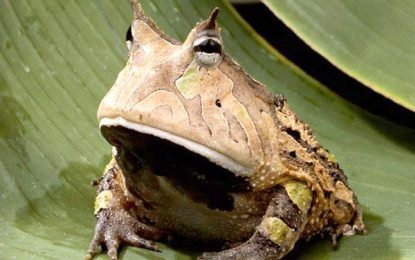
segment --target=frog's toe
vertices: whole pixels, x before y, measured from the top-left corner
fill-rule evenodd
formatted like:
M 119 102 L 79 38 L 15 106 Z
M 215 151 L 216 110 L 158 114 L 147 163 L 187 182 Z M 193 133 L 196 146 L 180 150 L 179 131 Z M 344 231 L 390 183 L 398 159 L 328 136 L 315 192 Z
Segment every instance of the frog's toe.
M 350 225 L 352 224 L 346 224 L 340 225 L 335 228 L 332 228 L 328 229 L 330 235 L 331 241 L 333 247 L 337 247 L 339 239 L 342 236 L 352 236 L 356 234 L 358 232 L 363 234 L 367 234 L 367 230 L 362 221 L 361 223 Z
M 94 236 L 87 251 L 85 258 L 88 259 L 92 259 L 97 252 L 97 248 L 102 245 L 106 245 L 109 259 L 117 259 L 118 250 L 121 245 L 127 245 L 149 249 L 155 251 L 160 251 L 157 247 L 156 243 L 150 240 L 156 240 L 160 238 L 162 234 L 162 232 L 155 228 L 140 222 L 132 216 L 125 210 L 103 209 L 97 215 L 97 222 Z
M 115 239 L 111 240 L 111 239 L 106 242 L 108 258 L 111 260 L 117 260 L 118 258 L 118 249 L 120 244 L 118 240 Z
M 352 227 L 354 231 L 356 231 L 361 233 L 365 235 L 368 233 L 367 229 L 363 221 L 363 217 L 360 209 L 358 209 L 357 217 L 356 217 Z
M 366 227 L 364 223 L 362 222 L 360 223 L 355 223 L 353 226 L 353 230 L 358 231 L 358 232 L 363 234 L 366 235 L 367 235 L 368 232 Z
M 86 254 L 85 257 L 86 260 L 91 260 L 94 256 L 96 254 L 97 248 L 103 241 L 101 234 L 99 232 L 95 232 L 94 236 L 90 244 Z
M 124 238 L 124 242 L 129 245 L 137 247 L 144 248 L 154 251 L 161 252 L 161 250 L 159 250 L 155 242 L 148 240 L 142 238 L 135 234 L 129 234 Z

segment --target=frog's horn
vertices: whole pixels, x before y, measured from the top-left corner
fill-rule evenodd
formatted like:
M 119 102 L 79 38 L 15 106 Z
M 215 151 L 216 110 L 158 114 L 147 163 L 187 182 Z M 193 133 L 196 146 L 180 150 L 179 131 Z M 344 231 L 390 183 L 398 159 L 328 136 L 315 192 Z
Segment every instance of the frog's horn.
M 147 36 L 145 32 L 151 33 L 147 31 L 150 29 L 152 33 L 156 33 L 159 37 L 173 44 L 180 44 L 177 40 L 170 37 L 162 32 L 151 18 L 147 16 L 144 12 L 143 8 L 142 8 L 139 0 L 131 0 L 131 2 L 133 10 L 133 16 L 135 21 L 139 21 L 144 22 L 144 23 L 148 28 L 143 29 L 140 36 L 137 40 L 140 45 L 140 40 L 145 41 Z M 136 25 L 139 26 L 141 25 Z
M 142 20 L 146 17 L 139 1 L 137 0 L 131 0 L 131 4 L 133 9 L 134 19 L 137 19 Z
M 207 30 L 217 30 L 217 22 L 216 24 L 217 17 L 219 13 L 219 8 L 217 7 L 215 7 L 212 11 L 208 18 L 202 21 L 196 25 L 196 29 L 198 33 L 199 32 Z
M 217 17 L 219 13 L 219 8 L 217 7 L 215 7 L 212 11 L 209 17 L 206 21 L 207 22 L 206 29 L 208 29 L 215 30 L 217 26 L 216 21 Z
M 208 18 L 197 23 L 187 37 L 187 38 L 184 43 L 185 46 L 192 46 L 193 42 L 198 35 L 204 31 L 215 31 L 219 34 L 220 34 L 220 30 L 217 25 L 217 19 L 219 12 L 219 8 L 215 7 L 212 11 Z

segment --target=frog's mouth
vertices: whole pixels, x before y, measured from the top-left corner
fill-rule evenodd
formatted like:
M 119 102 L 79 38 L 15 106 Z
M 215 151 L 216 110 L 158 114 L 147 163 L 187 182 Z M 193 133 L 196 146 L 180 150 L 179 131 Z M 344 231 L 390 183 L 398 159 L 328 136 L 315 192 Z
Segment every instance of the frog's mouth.
M 139 127 L 140 131 L 128 128 L 122 125 L 114 125 L 101 123 L 101 131 L 103 135 L 116 149 L 116 157 L 117 161 L 127 178 L 134 178 L 137 182 L 137 173 L 144 169 L 148 170 L 157 176 L 162 177 L 183 194 L 195 201 L 206 204 L 211 209 L 227 210 L 232 210 L 234 206 L 231 192 L 240 192 L 249 191 L 251 188 L 249 181 L 246 177 L 238 176 L 232 172 L 212 162 L 205 157 L 171 141 L 145 132 Z
M 238 176 L 247 176 L 250 174 L 251 170 L 245 167 L 241 164 L 228 156 L 221 153 L 201 144 L 177 135 L 146 125 L 130 122 L 121 117 L 114 118 L 102 118 L 100 121 L 100 127 L 103 132 L 105 138 L 111 142 L 109 136 L 112 132 L 104 130 L 110 127 L 121 127 L 132 130 L 138 133 L 143 134 L 150 135 L 185 148 L 190 152 L 200 155 L 208 160 L 224 169 L 233 173 Z

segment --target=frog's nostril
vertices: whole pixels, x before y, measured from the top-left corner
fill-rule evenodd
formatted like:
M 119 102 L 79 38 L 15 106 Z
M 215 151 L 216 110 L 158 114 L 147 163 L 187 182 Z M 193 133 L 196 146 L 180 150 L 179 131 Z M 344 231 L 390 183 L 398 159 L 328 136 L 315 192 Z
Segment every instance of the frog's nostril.
M 218 99 L 216 99 L 215 104 L 217 107 L 221 108 L 222 106 L 221 101 Z

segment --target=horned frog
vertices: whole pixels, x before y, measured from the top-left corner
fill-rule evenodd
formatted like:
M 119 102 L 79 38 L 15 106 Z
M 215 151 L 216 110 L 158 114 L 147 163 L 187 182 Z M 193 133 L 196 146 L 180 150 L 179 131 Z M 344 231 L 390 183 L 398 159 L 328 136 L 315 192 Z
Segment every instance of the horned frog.
M 101 102 L 98 111 L 101 132 L 113 148 L 113 156 L 98 184 L 95 206 L 96 225 L 95 234 L 87 252 L 87 259 L 94 256 L 99 245 L 107 246 L 109 258 L 116 259 L 119 246 L 124 244 L 158 251 L 155 241 L 162 239 L 191 241 L 206 245 L 220 245 L 219 252 L 204 253 L 199 259 L 280 259 L 288 253 L 299 239 L 308 239 L 317 234 L 326 234 L 335 242 L 340 235 L 352 235 L 357 231 L 366 232 L 358 202 L 342 171 L 329 153 L 317 142 L 308 126 L 297 118 L 282 95 L 273 96 L 266 87 L 249 76 L 223 51 L 222 40 L 216 21 L 218 9 L 214 9 L 209 18 L 197 24 L 182 44 L 162 33 L 151 19 L 145 15 L 138 1 L 133 0 L 134 19 L 127 35 L 129 58 L 126 66 L 120 73 L 114 85 Z

